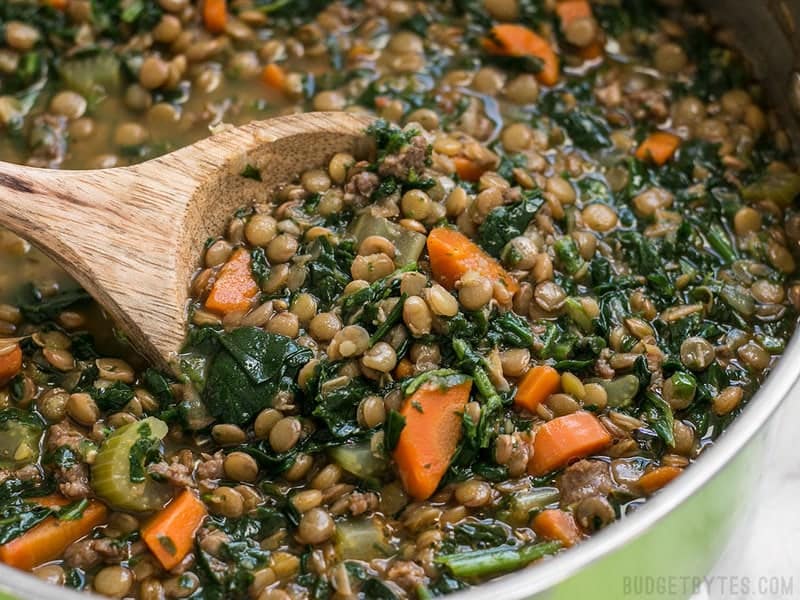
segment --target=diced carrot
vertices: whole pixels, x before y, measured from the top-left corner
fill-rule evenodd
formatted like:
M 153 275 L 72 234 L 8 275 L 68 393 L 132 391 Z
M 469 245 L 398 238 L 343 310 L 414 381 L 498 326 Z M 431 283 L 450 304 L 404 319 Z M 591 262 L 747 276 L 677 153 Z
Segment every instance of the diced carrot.
M 585 18 L 589 18 L 593 16 L 591 6 L 587 0 L 561 0 L 556 6 L 556 12 L 561 23 L 562 31 L 572 22 L 577 19 Z M 603 54 L 603 46 L 599 38 L 587 46 L 580 48 L 579 53 L 584 60 L 590 60 L 597 58 Z
M 222 33 L 225 29 L 227 23 L 228 15 L 227 11 L 226 0 L 204 0 L 203 7 L 203 20 L 206 30 L 212 33 Z
M 587 0 L 561 0 L 556 5 L 555 10 L 563 27 L 580 18 L 593 17 L 591 6 Z
M 495 283 L 494 294 L 495 299 L 502 304 L 507 304 L 511 296 L 519 290 L 519 284 L 513 276 L 506 272 L 499 262 L 489 255 L 463 234 L 453 229 L 439 226 L 430 232 L 427 239 L 427 246 L 431 268 L 436 281 L 450 289 L 454 289 L 459 279 L 469 271 L 476 271 Z
M 461 180 L 472 182 L 477 182 L 486 170 L 476 162 L 465 157 L 457 156 L 452 158 L 456 171 L 456 172 Z
M 456 450 L 462 434 L 462 415 L 469 398 L 472 382 L 469 380 L 444 390 L 434 382 L 426 383 L 406 400 L 400 411 L 406 420 L 394 452 L 394 457 L 402 483 L 407 493 L 420 502 L 429 498 L 437 488 L 451 461 Z
M 668 132 L 659 131 L 651 134 L 641 143 L 636 152 L 636 156 L 639 160 L 644 161 L 650 160 L 660 167 L 670 160 L 679 147 L 681 140 L 678 136 Z
M 566 547 L 571 547 L 582 538 L 581 532 L 571 513 L 557 509 L 549 509 L 539 513 L 534 517 L 532 525 L 535 533 L 541 537 L 549 540 L 560 541 Z
M 0 355 L 0 386 L 3 386 L 10 382 L 20 371 L 22 367 L 23 357 L 22 351 L 20 345 L 16 344 L 11 348 L 6 347 L 4 353 Z
M 234 251 L 228 261 L 220 270 L 205 303 L 206 309 L 219 313 L 226 314 L 236 311 L 245 310 L 250 307 L 253 299 L 259 292 L 259 288 L 252 275 L 250 253 L 246 250 L 241 248 Z
M 141 536 L 147 546 L 160 562 L 164 569 L 169 570 L 179 564 L 192 549 L 196 533 L 207 515 L 206 505 L 188 489 L 180 493 L 169 505 L 154 516 L 141 530 Z
M 543 475 L 566 465 L 571 461 L 597 452 L 608 446 L 612 440 L 611 436 L 595 416 L 585 410 L 556 418 L 542 425 L 536 432 L 533 444 L 533 454 L 528 465 L 529 473 L 536 476 Z
M 350 61 L 356 61 L 362 58 L 368 57 L 374 53 L 373 49 L 367 45 L 356 43 L 349 50 L 347 54 Z
M 47 0 L 47 4 L 53 8 L 57 10 L 62 11 L 66 9 L 68 5 L 68 0 Z
M 23 534 L 0 547 L 0 561 L 22 570 L 30 570 L 42 564 L 60 557 L 68 546 L 87 535 L 97 526 L 105 522 L 108 512 L 106 506 L 98 501 L 92 500 L 80 516 L 73 520 L 60 520 L 53 516 L 48 517 Z M 39 499 L 41 504 L 47 506 L 47 500 Z
M 513 57 L 534 57 L 542 60 L 542 68 L 536 75 L 537 79 L 542 83 L 549 86 L 555 85 L 559 79 L 559 59 L 554 49 L 548 41 L 527 27 L 516 24 L 498 24 L 491 29 L 488 37 L 482 39 L 482 46 L 488 52 L 495 55 Z
M 604 52 L 604 47 L 602 43 L 597 40 L 589 45 L 579 50 L 579 54 L 585 61 L 592 60 L 598 58 L 602 56 Z
M 410 376 L 414 374 L 414 365 L 408 358 L 404 358 L 399 361 L 394 371 L 394 375 L 395 379 L 401 379 Z
M 285 91 L 286 87 L 286 74 L 282 67 L 274 63 L 270 63 L 263 68 L 262 73 L 262 81 L 270 87 L 280 91 Z
M 638 480 L 638 486 L 645 495 L 649 495 L 660 489 L 675 478 L 682 473 L 682 469 L 677 467 L 669 466 L 663 466 L 654 469 L 643 474 Z
M 40 505 L 46 507 L 62 507 L 70 504 L 70 501 L 64 497 L 59 495 L 49 495 L 51 496 L 35 497 L 26 499 L 26 502 Z
M 514 404 L 531 412 L 535 412 L 536 408 L 551 395 L 559 391 L 561 384 L 561 379 L 559 373 L 552 367 L 545 365 L 538 365 L 528 370 L 519 383 L 514 401 Z

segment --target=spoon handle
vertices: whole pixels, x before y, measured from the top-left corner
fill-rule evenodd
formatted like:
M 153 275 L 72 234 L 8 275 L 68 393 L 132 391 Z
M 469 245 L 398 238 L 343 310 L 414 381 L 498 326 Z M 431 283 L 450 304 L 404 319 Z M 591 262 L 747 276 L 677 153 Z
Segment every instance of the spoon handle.
M 149 341 L 152 333 L 145 335 L 137 324 L 148 322 L 163 335 L 169 322 L 182 322 L 182 307 L 178 306 L 177 276 L 188 276 L 185 272 L 178 273 L 174 248 L 178 215 L 185 209 L 194 187 L 188 178 L 176 178 L 172 169 L 162 164 L 158 170 L 158 182 L 173 181 L 171 186 L 154 186 L 148 169 L 124 168 L 97 171 L 58 171 L 21 166 L 0 162 L 0 225 L 32 242 L 59 264 L 106 309 L 117 325 L 151 359 L 163 365 L 162 354 Z M 162 273 L 173 273 L 172 277 L 164 277 Z
M 206 239 L 221 233 L 230 215 L 238 208 L 256 202 L 268 202 L 271 191 L 307 169 L 324 166 L 337 151 L 359 155 L 369 117 L 338 113 L 305 113 L 231 128 L 167 155 L 131 167 L 84 171 L 60 171 L 27 167 L 0 162 L 0 224 L 32 242 L 62 266 L 88 292 L 95 297 L 144 356 L 162 367 L 181 345 L 185 332 L 189 283 Z M 248 165 L 260 171 L 261 181 L 240 176 Z

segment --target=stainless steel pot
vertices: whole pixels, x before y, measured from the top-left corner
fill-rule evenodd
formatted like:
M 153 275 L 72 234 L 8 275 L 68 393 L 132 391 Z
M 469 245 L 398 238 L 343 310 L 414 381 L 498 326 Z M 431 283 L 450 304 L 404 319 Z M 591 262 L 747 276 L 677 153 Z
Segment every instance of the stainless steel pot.
M 563 600 L 679 599 L 688 598 L 719 557 L 748 506 L 755 490 L 758 470 L 762 467 L 771 417 L 799 383 L 800 373 L 795 365 L 800 361 L 800 336 L 795 334 L 774 371 L 738 418 L 711 449 L 674 482 L 636 512 L 561 555 L 476 588 L 449 597 L 453 600 L 520 599 Z M 800 0 L 705 0 L 701 2 L 718 23 L 733 30 L 737 41 L 762 82 L 796 146 L 800 152 Z M 84 600 L 90 595 L 48 585 L 29 575 L 0 564 L 0 600 Z

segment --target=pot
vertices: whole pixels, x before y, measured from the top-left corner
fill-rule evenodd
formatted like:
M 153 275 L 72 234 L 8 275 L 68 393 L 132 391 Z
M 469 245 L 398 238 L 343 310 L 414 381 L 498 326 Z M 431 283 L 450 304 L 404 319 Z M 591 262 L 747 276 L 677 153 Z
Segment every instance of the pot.
M 698 588 L 722 552 L 751 504 L 757 487 L 755 475 L 764 464 L 771 419 L 785 399 L 798 387 L 800 372 L 794 365 L 800 361 L 800 337 L 795 334 L 773 372 L 731 426 L 685 473 L 639 509 L 570 550 L 528 568 L 464 592 L 448 596 L 453 600 L 482 600 L 495 597 L 505 600 L 573 600 L 585 597 L 597 600 L 689 598 Z M 796 149 L 800 150 L 800 37 L 795 33 L 800 27 L 800 0 L 768 0 L 750 3 L 739 0 L 704 0 L 700 2 L 719 25 L 731 28 L 742 51 L 748 57 L 792 139 Z M 0 564 L 0 600 L 82 600 L 89 595 L 45 584 L 33 576 Z

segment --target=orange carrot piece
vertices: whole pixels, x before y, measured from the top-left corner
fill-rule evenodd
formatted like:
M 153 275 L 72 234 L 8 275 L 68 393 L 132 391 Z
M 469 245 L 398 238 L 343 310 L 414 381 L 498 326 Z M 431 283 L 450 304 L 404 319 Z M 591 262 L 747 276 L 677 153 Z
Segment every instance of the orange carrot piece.
M 228 15 L 227 11 L 226 0 L 204 0 L 203 9 L 203 20 L 206 30 L 212 33 L 222 33 L 225 29 L 227 23 Z
M 225 265 L 220 270 L 205 303 L 206 309 L 219 313 L 226 314 L 236 311 L 245 310 L 250 307 L 253 299 L 259 292 L 259 288 L 252 275 L 250 254 L 247 250 L 240 248 L 233 253 Z
M 669 466 L 663 466 L 654 469 L 643 474 L 638 480 L 638 486 L 645 495 L 650 495 L 663 487 L 682 473 L 682 469 L 677 467 Z
M 48 5 L 57 10 L 62 11 L 66 10 L 68 4 L 68 0 L 48 0 L 47 3 Z
M 579 54 L 585 61 L 592 60 L 598 58 L 602 56 L 604 52 L 604 46 L 600 41 L 596 41 L 585 47 L 579 50 Z
M 581 532 L 571 513 L 557 509 L 549 509 L 539 513 L 534 517 L 532 526 L 536 534 L 546 539 L 560 541 L 566 547 L 571 547 L 582 538 Z
M 357 61 L 363 58 L 367 57 L 371 55 L 375 52 L 372 48 L 364 44 L 356 43 L 349 49 L 348 53 L 348 60 L 353 61 Z
M 394 452 L 394 457 L 404 489 L 417 501 L 423 501 L 434 493 L 447 469 L 456 450 L 462 434 L 462 414 L 469 399 L 472 382 L 467 381 L 444 390 L 433 382 L 425 384 L 406 400 L 400 411 L 406 421 Z
M 556 469 L 567 465 L 570 461 L 596 453 L 610 444 L 613 438 L 596 417 L 587 411 L 582 411 L 556 418 L 542 425 L 536 432 L 533 444 L 533 454 L 528 465 L 529 473 L 536 476 L 544 475 Z
M 554 49 L 548 41 L 527 27 L 516 24 L 498 24 L 491 29 L 488 37 L 482 39 L 482 47 L 490 54 L 513 57 L 535 57 L 543 60 L 542 69 L 536 75 L 537 79 L 542 83 L 549 86 L 555 85 L 559 79 L 559 59 Z
M 262 73 L 262 81 L 270 87 L 280 91 L 285 91 L 286 87 L 286 74 L 282 67 L 274 63 L 270 63 L 263 68 Z
M 552 367 L 545 365 L 538 365 L 528 370 L 519 383 L 514 401 L 515 405 L 531 412 L 535 412 L 536 408 L 552 394 L 558 392 L 561 386 L 561 378 L 558 372 Z
M 35 497 L 26 499 L 26 502 L 40 505 L 46 507 L 62 507 L 70 504 L 70 501 L 64 497 L 59 495 L 49 495 L 51 496 Z
M 154 516 L 141 530 L 141 536 L 147 546 L 160 562 L 164 569 L 169 570 L 179 564 L 192 549 L 196 533 L 207 515 L 206 505 L 189 490 L 184 490 L 165 508 Z
M 454 289 L 457 282 L 467 271 L 475 271 L 502 285 L 495 286 L 494 297 L 502 304 L 506 304 L 510 297 L 520 289 L 516 279 L 506 271 L 499 263 L 463 234 L 453 229 L 442 227 L 432 229 L 427 239 L 427 246 L 432 272 L 437 281 L 449 289 Z
M 578 19 L 592 17 L 593 15 L 591 7 L 587 0 L 561 0 L 555 7 L 556 12 L 563 27 Z
M 394 371 L 394 375 L 395 379 L 401 379 L 410 376 L 414 374 L 414 365 L 408 358 L 404 358 L 399 361 Z
M 88 505 L 81 516 L 74 520 L 60 520 L 53 516 L 47 518 L 20 536 L 0 547 L 0 561 L 11 566 L 24 570 L 30 570 L 42 564 L 58 558 L 71 544 L 87 535 L 97 526 L 105 522 L 108 511 L 104 504 L 93 500 Z M 56 506 L 56 501 L 51 498 L 36 500 L 46 506 L 50 499 Z
M 456 172 L 461 180 L 473 182 L 477 182 L 486 170 L 477 163 L 465 157 L 457 156 L 452 158 L 456 171 Z
M 657 165 L 661 166 L 671 159 L 674 154 L 680 146 L 681 140 L 678 136 L 668 132 L 659 131 L 651 134 L 641 143 L 637 150 L 635 155 L 639 160 L 644 161 L 650 160 Z
M 587 0 L 563 0 L 556 5 L 556 12 L 561 23 L 562 32 L 571 22 L 577 19 L 584 18 L 588 18 L 593 16 L 591 6 Z M 579 49 L 579 55 L 585 60 L 590 60 L 597 58 L 603 54 L 603 46 L 600 40 L 596 40 L 589 45 Z
M 17 344 L 0 356 L 0 386 L 3 386 L 10 382 L 20 371 L 22 367 L 23 357 L 21 346 Z

